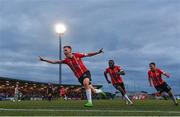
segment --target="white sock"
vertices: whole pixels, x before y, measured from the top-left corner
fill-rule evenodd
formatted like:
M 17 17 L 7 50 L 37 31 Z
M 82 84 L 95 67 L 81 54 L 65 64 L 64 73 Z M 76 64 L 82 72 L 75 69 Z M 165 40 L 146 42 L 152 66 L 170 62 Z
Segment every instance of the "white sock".
M 126 100 L 132 104 L 133 104 L 131 100 L 130 100 L 126 94 L 124 96 Z
M 96 93 L 102 93 L 102 90 L 100 89 L 95 89 Z
M 177 101 L 174 95 L 172 95 L 170 96 L 175 104 L 177 103 Z
M 92 89 L 86 89 L 86 94 L 88 102 L 92 103 L 91 90 Z

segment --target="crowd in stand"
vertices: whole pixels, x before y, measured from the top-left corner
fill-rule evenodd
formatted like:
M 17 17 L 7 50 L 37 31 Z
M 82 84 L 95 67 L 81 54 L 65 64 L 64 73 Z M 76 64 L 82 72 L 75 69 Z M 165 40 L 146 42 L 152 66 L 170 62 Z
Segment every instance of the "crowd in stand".
M 18 99 L 20 98 L 22 100 L 28 100 L 39 99 L 43 100 L 50 99 L 58 99 L 60 98 L 66 100 L 71 100 L 71 99 L 75 100 L 82 99 L 86 99 L 85 92 L 83 88 L 71 86 L 67 87 L 59 86 L 61 87 L 54 86 L 50 84 L 49 84 L 46 86 L 42 87 L 38 86 L 34 87 L 24 86 L 20 84 L 19 84 L 15 86 L 6 86 L 2 88 L 1 86 L 0 91 L 0 100 L 5 100 L 11 98 L 18 97 Z M 95 94 L 93 94 L 93 98 L 97 98 L 99 97 Z

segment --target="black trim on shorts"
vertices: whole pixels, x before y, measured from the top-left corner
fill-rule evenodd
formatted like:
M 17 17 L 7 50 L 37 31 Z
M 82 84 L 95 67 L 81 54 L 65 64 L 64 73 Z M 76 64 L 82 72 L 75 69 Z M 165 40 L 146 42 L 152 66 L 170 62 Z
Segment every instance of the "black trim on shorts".
M 164 83 L 158 86 L 155 86 L 156 90 L 161 93 L 164 92 L 164 91 L 168 93 L 171 89 L 171 88 L 165 81 Z
M 91 75 L 90 71 L 85 71 L 87 72 L 84 72 L 82 76 L 78 79 L 82 86 L 83 84 L 83 82 L 85 78 L 89 78 L 90 82 L 88 83 L 91 84 Z

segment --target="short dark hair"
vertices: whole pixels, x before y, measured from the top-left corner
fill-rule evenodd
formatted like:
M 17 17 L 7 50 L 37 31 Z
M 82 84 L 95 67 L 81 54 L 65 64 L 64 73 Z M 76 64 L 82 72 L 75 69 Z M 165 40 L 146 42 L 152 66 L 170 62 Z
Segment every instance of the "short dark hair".
M 67 48 L 72 49 L 71 46 L 65 46 L 62 48 Z
M 114 62 L 115 61 L 111 59 L 110 61 L 109 59 L 109 62 L 112 61 Z
M 153 65 L 156 66 L 155 62 L 151 62 L 150 64 L 149 62 L 149 65 Z

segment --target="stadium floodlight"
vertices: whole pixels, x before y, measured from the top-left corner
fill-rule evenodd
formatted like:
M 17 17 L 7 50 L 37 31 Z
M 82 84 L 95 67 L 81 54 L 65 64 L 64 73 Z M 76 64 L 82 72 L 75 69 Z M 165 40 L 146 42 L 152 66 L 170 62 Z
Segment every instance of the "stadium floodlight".
M 55 25 L 55 30 L 58 35 L 59 39 L 59 60 L 61 60 L 62 59 L 61 54 L 61 46 L 62 34 L 63 36 L 66 30 L 66 26 L 63 24 L 59 24 L 61 23 Z M 61 68 L 61 64 L 59 64 L 59 84 L 62 84 L 62 80 L 61 73 L 62 73 L 61 70 L 62 72 Z
M 66 29 L 65 25 L 63 24 L 56 24 L 55 27 L 56 34 L 57 33 L 61 35 L 63 35 L 65 33 Z

